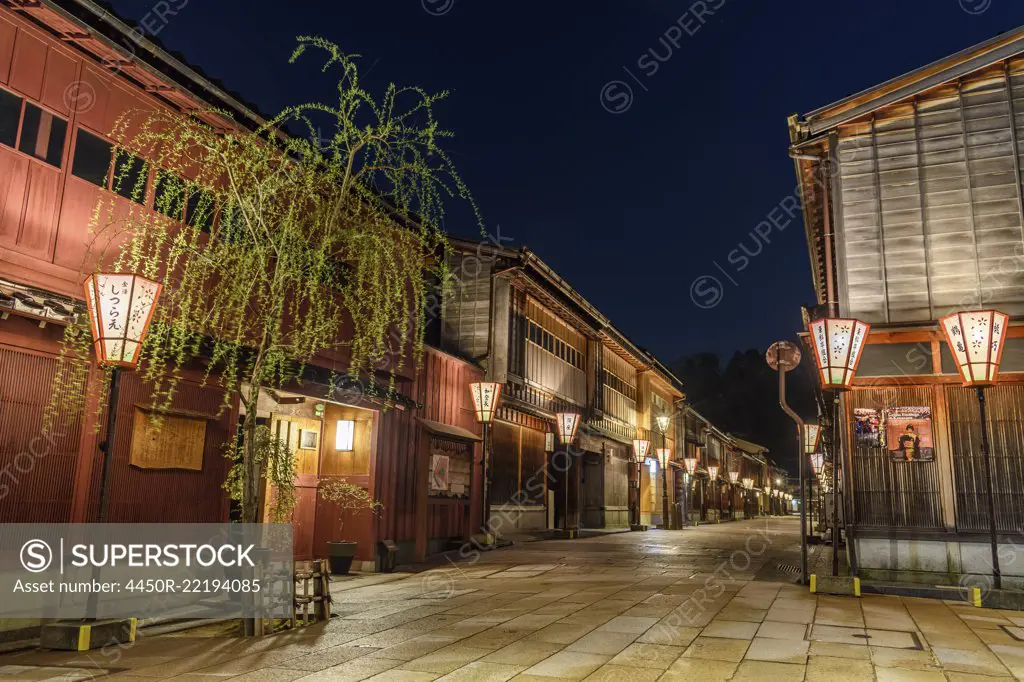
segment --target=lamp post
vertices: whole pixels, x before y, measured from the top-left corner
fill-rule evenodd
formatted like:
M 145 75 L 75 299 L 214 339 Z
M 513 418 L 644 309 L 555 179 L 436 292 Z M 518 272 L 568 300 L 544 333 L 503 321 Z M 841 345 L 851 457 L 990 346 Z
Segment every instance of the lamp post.
M 1000 361 L 1004 346 L 1003 340 L 1009 318 L 1006 314 L 992 310 L 950 314 L 939 321 L 954 357 L 964 386 L 976 388 L 979 406 L 981 435 L 980 441 L 987 492 L 990 539 L 994 585 L 995 589 L 1001 589 L 1001 572 L 998 555 L 997 526 L 990 449 L 988 440 L 985 389 L 997 382 Z
M 133 273 L 96 273 L 89 276 L 84 283 L 84 287 L 96 359 L 101 366 L 111 367 L 111 380 L 108 394 L 107 435 L 99 447 L 104 454 L 100 478 L 100 495 L 99 522 L 105 522 L 109 500 L 109 480 L 112 461 L 121 368 L 133 369 L 137 366 L 141 349 L 148 331 L 162 288 L 161 284 Z
M 729 484 L 729 498 L 731 513 L 731 520 L 736 520 L 735 509 L 735 488 L 739 480 L 740 472 L 738 471 L 731 470 L 728 472 Z
M 753 516 L 750 509 L 750 492 L 753 487 L 753 478 L 743 478 L 741 482 L 744 490 L 745 511 L 745 515 L 748 519 Z
M 684 525 L 688 525 L 689 521 L 689 516 L 692 506 L 693 491 L 694 479 L 698 463 L 698 457 L 685 457 L 683 462 L 687 476 L 686 485 L 686 490 L 687 494 L 683 518 Z
M 662 504 L 663 528 L 667 529 L 671 527 L 669 513 L 668 482 L 668 477 L 667 472 L 668 466 L 668 462 L 671 458 L 671 452 L 667 447 L 667 433 L 670 423 L 670 417 L 666 415 L 659 415 L 655 417 L 656 424 L 661 436 L 662 448 L 657 451 L 659 462 L 661 466 L 663 494 L 662 499 Z M 662 451 L 664 449 L 664 458 Z
M 845 458 L 841 458 L 839 436 L 841 431 L 838 425 L 839 394 L 851 389 L 871 325 L 855 319 L 845 318 L 823 318 L 809 322 L 808 329 L 822 390 L 834 392 L 832 422 L 833 472 L 832 492 L 833 499 L 833 575 L 838 575 L 839 511 L 838 500 L 839 466 L 846 466 Z M 856 549 L 852 534 L 853 525 L 852 510 L 852 476 L 847 474 L 844 495 L 845 521 L 850 559 L 851 574 L 857 576 Z
M 568 450 L 577 433 L 581 418 L 580 413 L 570 412 L 558 412 L 555 416 L 559 442 L 566 446 L 567 455 L 570 466 L 578 469 L 579 465 L 572 463 L 572 457 Z M 569 474 L 567 470 L 566 474 L 565 499 L 565 528 L 570 538 L 574 528 L 578 528 L 578 522 L 571 528 L 569 520 Z
M 671 451 L 667 448 L 658 448 L 656 452 L 658 463 L 661 469 L 663 489 L 662 502 L 662 514 L 663 518 L 662 529 L 670 529 L 669 516 L 669 501 L 667 483 L 667 471 L 671 457 Z
M 491 467 L 491 449 L 490 426 L 493 422 L 499 402 L 502 388 L 501 384 L 497 382 L 473 382 L 470 387 L 476 419 L 482 426 L 483 436 L 482 451 L 482 503 L 483 521 L 487 535 L 490 535 L 490 489 Z
M 717 483 L 718 473 L 720 468 L 719 465 L 708 464 L 706 468 L 708 475 L 708 485 L 711 491 L 711 498 L 714 502 L 718 515 L 718 519 L 720 522 L 721 514 L 721 498 Z
M 650 446 L 650 441 L 645 439 L 633 439 L 634 460 L 636 465 L 636 483 L 635 494 L 633 495 L 634 505 L 632 512 L 631 526 L 636 530 L 641 525 L 640 492 L 641 477 L 643 464 L 647 457 Z

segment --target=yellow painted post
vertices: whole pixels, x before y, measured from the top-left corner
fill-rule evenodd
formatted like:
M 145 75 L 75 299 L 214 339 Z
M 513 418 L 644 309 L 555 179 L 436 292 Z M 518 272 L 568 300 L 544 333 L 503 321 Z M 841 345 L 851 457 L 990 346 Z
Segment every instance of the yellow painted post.
M 982 607 L 982 595 L 980 587 L 972 587 L 972 602 L 975 607 Z
M 854 592 L 855 596 L 860 597 L 861 595 L 861 586 L 859 577 L 854 577 Z
M 91 625 L 84 624 L 79 627 L 78 647 L 78 651 L 88 651 L 90 647 L 91 637 Z
M 811 573 L 810 578 L 810 592 L 815 594 L 816 590 L 816 575 Z

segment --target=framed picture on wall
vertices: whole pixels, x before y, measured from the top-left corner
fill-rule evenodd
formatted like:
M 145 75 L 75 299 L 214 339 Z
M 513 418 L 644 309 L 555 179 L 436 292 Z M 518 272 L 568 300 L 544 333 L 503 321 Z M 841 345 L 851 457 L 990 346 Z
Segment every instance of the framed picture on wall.
M 299 449 L 308 449 L 313 450 L 317 449 L 319 433 L 315 430 L 302 429 L 301 431 Z
M 885 431 L 890 455 L 895 462 L 927 462 L 934 461 L 934 449 L 931 424 L 931 411 L 929 407 L 896 407 L 885 410 Z

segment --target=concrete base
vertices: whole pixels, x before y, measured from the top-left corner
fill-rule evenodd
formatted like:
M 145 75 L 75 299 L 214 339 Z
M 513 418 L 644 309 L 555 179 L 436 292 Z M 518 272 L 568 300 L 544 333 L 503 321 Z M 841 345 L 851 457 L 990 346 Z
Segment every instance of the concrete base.
M 838 595 L 846 595 L 860 597 L 861 593 L 860 579 L 858 577 L 836 576 L 819 576 L 815 574 L 811 574 L 810 579 L 810 593 L 816 593 Z
M 992 586 L 991 546 L 985 542 L 949 541 L 938 539 L 870 538 L 856 537 L 857 555 L 861 575 L 866 579 L 882 582 L 912 583 L 922 585 L 975 585 Z M 1024 547 L 1010 543 L 1000 543 L 999 548 L 1003 588 L 1014 590 L 1024 589 Z
M 130 619 L 113 619 L 90 621 L 57 621 L 43 626 L 40 635 L 40 648 L 53 650 L 84 651 L 103 647 L 113 644 L 121 644 L 135 642 L 137 619 Z

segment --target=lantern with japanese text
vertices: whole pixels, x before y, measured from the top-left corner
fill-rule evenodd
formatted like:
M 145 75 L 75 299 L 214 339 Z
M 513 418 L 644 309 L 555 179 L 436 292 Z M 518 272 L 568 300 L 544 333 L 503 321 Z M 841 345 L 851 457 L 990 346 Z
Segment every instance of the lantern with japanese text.
M 850 389 L 856 373 L 871 325 L 855 319 L 835 318 L 813 320 L 809 325 L 810 338 L 819 374 L 822 389 L 846 390 Z
M 480 424 L 488 424 L 492 423 L 497 409 L 503 385 L 497 382 L 473 382 L 470 386 L 476 419 Z
M 162 289 L 162 285 L 139 275 L 128 273 L 94 273 L 87 278 L 84 284 L 86 299 L 97 361 L 103 365 L 128 368 L 133 368 L 137 365 L 140 351 L 151 321 Z
M 557 430 L 561 444 L 570 444 L 576 435 L 580 422 L 580 414 L 572 412 L 558 412 L 556 416 Z

